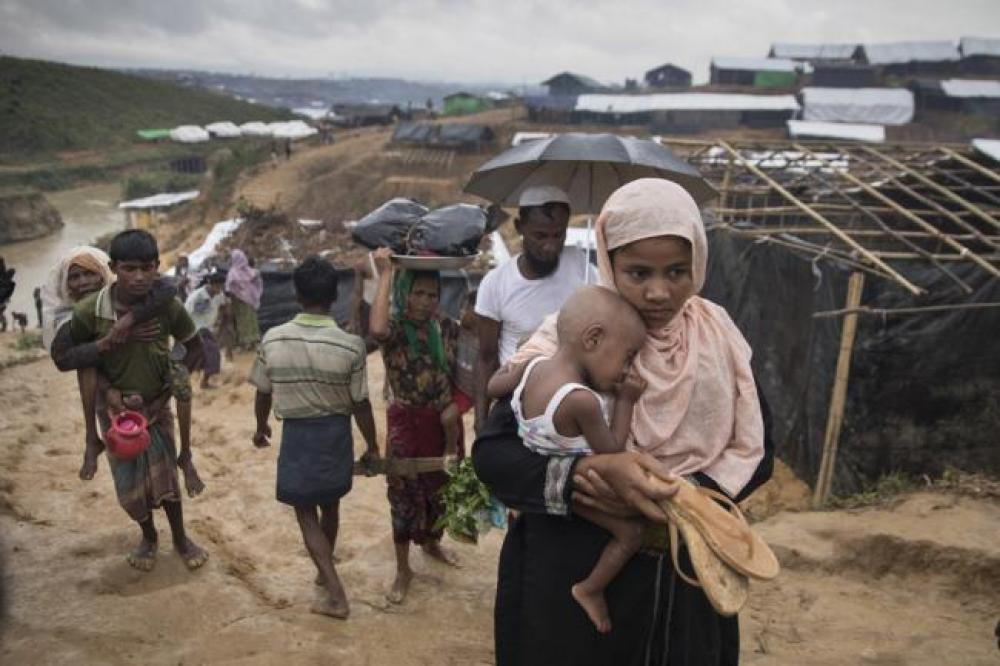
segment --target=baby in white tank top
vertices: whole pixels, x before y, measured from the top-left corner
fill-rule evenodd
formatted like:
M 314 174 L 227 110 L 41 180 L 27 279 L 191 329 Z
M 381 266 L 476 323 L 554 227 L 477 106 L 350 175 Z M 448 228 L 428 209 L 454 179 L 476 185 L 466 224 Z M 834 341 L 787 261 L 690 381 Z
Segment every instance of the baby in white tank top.
M 548 456 L 574 456 L 623 451 L 628 437 L 634 405 L 645 387 L 642 380 L 628 372 L 632 359 L 645 341 L 646 331 L 638 312 L 613 291 L 590 285 L 577 290 L 561 309 L 557 320 L 558 348 L 552 358 L 538 357 L 517 367 L 503 367 L 490 380 L 486 391 L 493 399 L 513 393 L 511 403 L 524 445 L 537 453 Z M 573 512 L 611 532 L 612 537 L 589 576 L 572 587 L 571 593 L 601 633 L 610 631 L 611 623 L 603 591 L 642 544 L 642 523 L 576 505 Z M 614 405 L 609 425 L 606 401 L 602 394 L 614 393 Z

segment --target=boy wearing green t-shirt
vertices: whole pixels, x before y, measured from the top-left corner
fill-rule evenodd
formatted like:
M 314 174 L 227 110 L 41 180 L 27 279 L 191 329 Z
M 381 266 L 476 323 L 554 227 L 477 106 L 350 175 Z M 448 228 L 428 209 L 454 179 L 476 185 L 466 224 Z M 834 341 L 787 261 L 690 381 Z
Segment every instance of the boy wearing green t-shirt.
M 201 354 L 201 345 L 192 320 L 176 297 L 153 321 L 158 324 L 158 334 L 151 340 L 130 340 L 102 355 L 97 369 L 107 378 L 113 391 L 122 395 L 126 404 L 140 405 L 149 422 L 150 446 L 134 460 L 122 460 L 108 456 L 119 504 L 139 525 L 143 534 L 140 543 L 128 556 L 129 563 L 136 569 L 147 571 L 154 566 L 158 540 L 152 510 L 162 507 L 170 525 L 175 549 L 190 569 L 199 568 L 209 556 L 185 534 L 177 467 L 196 477 L 190 448 L 185 441 L 178 456 L 173 433 L 173 418 L 169 406 L 171 378 L 170 339 L 183 343 L 187 351 L 183 363 L 190 370 Z M 70 332 L 75 344 L 91 342 L 107 334 L 120 316 L 124 316 L 134 304 L 144 300 L 158 276 L 159 254 L 155 239 L 144 230 L 129 230 L 116 235 L 110 246 L 110 267 L 117 277 L 117 281 L 75 304 Z M 83 398 L 85 418 L 95 419 L 94 393 L 84 392 Z M 103 431 L 107 429 L 107 416 L 102 414 Z

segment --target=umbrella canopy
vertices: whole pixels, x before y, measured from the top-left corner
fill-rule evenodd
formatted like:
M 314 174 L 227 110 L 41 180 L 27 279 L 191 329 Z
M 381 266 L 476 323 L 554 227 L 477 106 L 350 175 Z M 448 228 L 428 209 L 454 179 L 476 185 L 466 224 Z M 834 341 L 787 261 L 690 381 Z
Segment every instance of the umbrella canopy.
M 464 191 L 506 206 L 517 206 L 520 195 L 525 188 L 540 185 L 557 185 L 569 194 L 573 213 L 598 213 L 612 191 L 633 180 L 646 177 L 663 178 L 675 182 L 685 188 L 700 206 L 718 194 L 695 168 L 656 142 L 607 134 L 568 133 L 520 144 L 493 158 L 474 172 Z

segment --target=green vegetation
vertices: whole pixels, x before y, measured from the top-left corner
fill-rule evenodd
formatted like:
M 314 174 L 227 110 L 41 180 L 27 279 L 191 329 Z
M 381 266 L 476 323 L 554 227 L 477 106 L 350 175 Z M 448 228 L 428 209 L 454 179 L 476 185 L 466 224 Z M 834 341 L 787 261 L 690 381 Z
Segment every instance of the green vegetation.
M 831 497 L 829 501 L 829 507 L 837 509 L 849 509 L 881 504 L 900 495 L 912 492 L 920 488 L 929 486 L 929 480 L 921 480 L 897 471 L 884 474 L 874 482 L 869 484 L 861 491 L 852 495 Z
M 19 161 L 17 157 L 39 157 L 61 151 L 98 150 L 103 152 L 127 147 L 138 141 L 137 130 L 172 127 L 184 124 L 202 125 L 221 120 L 239 123 L 255 120 L 266 122 L 291 118 L 290 112 L 248 103 L 202 89 L 181 87 L 174 84 L 101 69 L 80 67 L 50 62 L 0 57 L 0 153 L 6 161 Z M 35 186 L 44 187 L 52 183 L 39 182 Z
M 12 347 L 17 351 L 26 351 L 38 348 L 38 349 L 42 348 L 42 338 L 40 333 L 26 331 L 20 334 Z
M 453 539 L 471 543 L 476 543 L 481 532 L 485 531 L 489 525 L 488 514 L 491 500 L 489 492 L 475 474 L 471 458 L 466 457 L 459 462 L 456 468 L 448 471 L 450 478 L 447 484 L 441 489 L 441 496 L 445 511 L 436 526 L 444 528 Z

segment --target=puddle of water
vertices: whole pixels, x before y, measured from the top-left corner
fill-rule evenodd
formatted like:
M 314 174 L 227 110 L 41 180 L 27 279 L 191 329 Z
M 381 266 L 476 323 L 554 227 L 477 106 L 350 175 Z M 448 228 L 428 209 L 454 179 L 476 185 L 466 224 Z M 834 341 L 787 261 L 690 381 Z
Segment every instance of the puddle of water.
M 78 245 L 89 244 L 96 238 L 106 233 L 123 229 L 125 224 L 124 213 L 117 208 L 121 190 L 119 184 L 104 184 L 46 194 L 47 199 L 59 210 L 65 226 L 53 234 L 34 240 L 0 246 L 0 256 L 4 257 L 8 268 L 16 268 L 16 289 L 7 308 L 8 320 L 11 311 L 27 312 L 33 328 L 37 324 L 32 294 L 34 287 L 43 285 L 52 266 L 56 264 L 67 250 Z

